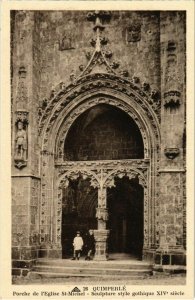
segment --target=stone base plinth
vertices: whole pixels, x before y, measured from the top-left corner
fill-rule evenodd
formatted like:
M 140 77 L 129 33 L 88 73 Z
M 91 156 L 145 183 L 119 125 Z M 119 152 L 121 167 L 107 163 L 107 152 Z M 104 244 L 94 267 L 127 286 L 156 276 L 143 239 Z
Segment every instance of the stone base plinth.
M 184 253 L 176 253 L 172 252 L 168 253 L 161 253 L 157 252 L 155 255 L 155 258 L 154 263 L 158 265 L 181 265 L 185 266 L 186 264 L 186 254 Z
M 62 258 L 62 249 L 60 248 L 51 248 L 43 247 L 39 249 L 38 253 L 38 257 L 41 258 Z
M 107 246 L 107 241 L 109 234 L 109 230 L 94 230 L 94 237 L 96 242 L 95 253 L 94 260 L 99 261 L 104 261 L 108 259 Z
M 154 269 L 160 271 L 170 270 L 171 273 L 174 270 L 185 270 L 186 262 L 186 255 L 185 250 L 179 249 L 170 249 L 165 252 L 165 251 L 158 248 L 157 250 L 153 249 L 144 249 L 142 258 L 147 261 L 153 264 L 154 264 Z
M 35 263 L 37 258 L 38 258 L 38 251 L 37 246 L 16 246 L 12 247 L 12 275 L 17 276 L 27 276 L 29 272 L 31 270 Z

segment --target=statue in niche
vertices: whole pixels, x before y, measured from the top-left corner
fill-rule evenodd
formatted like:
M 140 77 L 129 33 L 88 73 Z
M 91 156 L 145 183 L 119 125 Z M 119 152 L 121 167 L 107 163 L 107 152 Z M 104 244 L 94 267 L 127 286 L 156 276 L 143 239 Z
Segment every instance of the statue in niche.
M 15 142 L 15 159 L 25 160 L 27 159 L 27 134 L 23 124 L 20 120 L 17 124 L 17 130 Z
M 137 23 L 132 23 L 134 24 L 130 24 L 126 29 L 126 39 L 127 43 L 133 42 L 137 42 L 141 40 L 141 24 Z
M 60 51 L 67 50 L 75 49 L 75 47 L 73 45 L 73 39 L 70 33 L 65 33 L 63 37 L 59 42 L 59 49 Z

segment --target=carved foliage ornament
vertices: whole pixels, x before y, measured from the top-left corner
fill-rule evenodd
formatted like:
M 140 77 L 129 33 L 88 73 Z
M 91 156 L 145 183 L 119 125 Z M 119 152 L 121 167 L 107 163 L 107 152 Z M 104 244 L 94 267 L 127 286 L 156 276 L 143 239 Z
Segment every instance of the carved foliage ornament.
M 90 185 L 94 188 L 98 188 L 99 186 L 99 184 L 93 173 L 94 172 L 92 172 L 88 170 L 76 169 L 78 170 L 71 170 L 67 171 L 67 170 L 62 168 L 62 169 L 59 170 L 59 174 L 63 174 L 63 176 L 61 176 L 59 187 L 61 189 L 65 188 L 69 186 L 69 180 L 76 180 L 80 177 L 82 177 L 84 180 L 88 178 L 90 179 Z
M 59 112 L 72 100 L 77 97 L 90 90 L 90 91 L 97 88 L 104 87 L 124 93 L 128 96 L 132 96 L 135 100 L 137 102 L 141 104 L 149 115 L 149 109 L 141 99 L 142 99 L 149 103 L 152 107 L 156 113 L 156 114 L 160 119 L 160 100 L 159 93 L 155 93 L 151 98 L 146 92 L 142 90 L 136 85 L 132 82 L 114 75 L 108 74 L 92 74 L 80 79 L 75 86 L 73 84 L 66 88 L 63 85 L 62 90 L 58 91 L 56 95 L 49 101 L 47 106 L 44 111 L 40 119 L 39 126 L 39 133 L 40 133 L 51 111 L 56 103 L 59 102 L 59 104 L 55 115 L 57 117 Z M 66 94 L 67 94 L 66 98 L 62 100 Z M 137 94 L 142 97 L 137 97 Z M 108 80 L 104 79 L 110 79 Z
M 27 72 L 25 66 L 21 66 L 18 71 L 18 81 L 17 94 L 16 98 L 17 108 L 20 109 L 26 109 L 27 105 L 28 97 L 28 92 L 26 84 L 26 80 Z
M 140 184 L 144 187 L 146 187 L 147 183 L 147 181 L 144 175 L 144 171 L 146 171 L 146 169 L 143 169 L 141 172 L 137 170 L 126 168 L 120 168 L 120 169 L 112 171 L 108 174 L 108 178 L 106 180 L 104 184 L 105 187 L 109 187 L 110 188 L 115 186 L 114 178 L 116 177 L 120 178 L 120 179 L 124 177 L 128 177 L 129 179 L 129 180 L 138 178 L 139 184 Z
M 98 207 L 97 206 L 96 213 L 96 218 L 99 220 L 107 221 L 108 219 L 108 210 L 106 208 Z

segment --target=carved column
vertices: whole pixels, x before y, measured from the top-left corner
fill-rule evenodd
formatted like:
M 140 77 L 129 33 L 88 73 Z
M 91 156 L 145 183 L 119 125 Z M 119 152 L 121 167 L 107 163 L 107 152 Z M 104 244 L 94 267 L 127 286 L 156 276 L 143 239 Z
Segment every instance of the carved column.
M 107 205 L 106 200 L 106 188 L 99 187 L 98 192 L 98 206 L 96 211 L 96 215 L 98 222 L 98 229 L 94 231 L 94 235 L 96 243 L 96 248 L 94 260 L 107 260 L 108 256 L 107 249 L 107 241 L 109 233 L 109 230 L 106 229 L 106 226 L 108 218 L 108 213 L 106 205 Z

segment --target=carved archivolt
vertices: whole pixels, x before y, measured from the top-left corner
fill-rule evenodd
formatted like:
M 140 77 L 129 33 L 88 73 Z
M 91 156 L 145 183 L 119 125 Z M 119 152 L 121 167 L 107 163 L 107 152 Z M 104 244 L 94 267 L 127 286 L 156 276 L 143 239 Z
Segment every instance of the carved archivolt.
M 46 131 L 48 132 L 61 112 L 69 105 L 71 101 L 77 102 L 79 96 L 81 98 L 94 92 L 97 94 L 97 89 L 102 92 L 102 90 L 107 90 L 112 91 L 113 96 L 117 93 L 126 95 L 126 99 L 130 99 L 142 109 L 145 113 L 149 119 L 154 129 L 158 131 L 158 118 L 160 118 L 160 99 L 151 96 L 145 91 L 140 88 L 138 83 L 137 85 L 132 81 L 128 81 L 127 79 L 111 74 L 92 74 L 79 78 L 76 83 L 69 85 L 66 89 L 63 84 L 61 89 L 53 92 L 50 99 L 47 101 L 47 105 L 45 109 L 40 112 L 39 133 L 41 134 L 43 129 L 46 124 Z
M 137 108 L 137 104 L 132 108 L 131 106 L 116 98 L 110 97 L 106 96 L 108 97 L 95 97 L 90 99 L 85 103 L 86 102 L 82 103 L 81 104 L 77 102 L 78 106 L 78 108 L 74 109 L 69 115 L 68 119 L 65 120 L 58 134 L 55 151 L 56 159 L 66 160 L 66 157 L 64 157 L 64 141 L 69 129 L 74 122 L 81 113 L 94 106 L 101 103 L 104 103 L 117 107 L 122 110 L 126 112 L 136 123 L 142 135 L 142 137 L 144 145 L 144 149 L 145 157 L 148 157 L 149 153 L 150 144 L 150 140 L 152 136 L 149 132 L 148 127 L 147 129 L 148 124 L 145 124 L 144 120 L 140 117 L 138 115 L 136 110 Z M 154 131 L 155 137 L 154 137 L 158 142 L 158 129 L 157 127 Z M 47 148 L 47 146 L 44 147 Z M 153 121 L 152 124 L 154 123 Z

